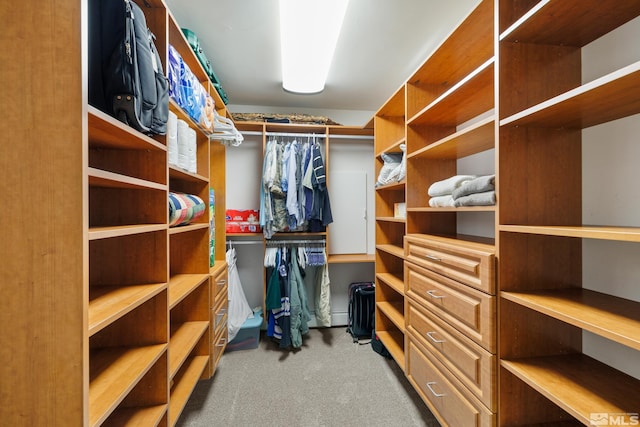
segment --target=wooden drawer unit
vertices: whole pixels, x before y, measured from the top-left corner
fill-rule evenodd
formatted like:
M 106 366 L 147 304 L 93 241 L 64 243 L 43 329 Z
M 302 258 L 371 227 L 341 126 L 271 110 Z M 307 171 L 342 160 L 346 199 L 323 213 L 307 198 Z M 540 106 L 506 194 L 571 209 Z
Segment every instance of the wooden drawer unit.
M 223 354 L 227 344 L 228 335 L 228 331 L 226 327 L 227 324 L 225 320 L 224 325 L 225 327 L 220 329 L 218 334 L 215 335 L 212 344 L 211 350 L 211 354 L 212 376 L 219 362 L 219 361 Z
M 491 245 L 467 241 L 455 240 L 436 236 L 417 234 L 405 235 L 405 259 L 418 265 L 465 284 L 490 294 L 495 294 L 495 248 Z
M 228 300 L 225 298 L 218 302 L 218 305 L 212 310 L 211 315 L 211 323 L 213 331 L 213 336 L 218 335 L 221 330 L 227 327 L 228 311 Z
M 407 285 L 407 295 L 415 301 L 434 313 L 442 319 L 490 352 L 495 353 L 496 345 L 495 317 L 496 305 L 495 297 L 461 284 L 456 281 L 443 276 L 409 262 L 405 261 L 405 271 L 404 275 Z
M 495 426 L 496 420 L 495 414 L 490 411 L 476 398 L 454 377 L 447 375 L 448 371 L 432 356 L 428 358 L 428 352 L 420 348 L 410 333 L 408 343 L 407 368 L 407 375 L 410 381 L 426 403 L 437 417 L 442 425 L 455 427 L 460 426 L 470 427 L 477 426 Z
M 484 349 L 460 332 L 409 299 L 407 314 L 407 328 L 413 340 L 418 341 L 428 350 L 444 365 L 486 406 L 494 412 L 497 408 L 497 396 L 495 383 L 497 364 L 495 356 Z
M 211 306 L 212 308 L 218 305 L 221 299 L 227 299 L 228 279 L 228 270 L 225 262 L 224 268 L 217 271 L 215 275 L 212 275 L 211 290 Z

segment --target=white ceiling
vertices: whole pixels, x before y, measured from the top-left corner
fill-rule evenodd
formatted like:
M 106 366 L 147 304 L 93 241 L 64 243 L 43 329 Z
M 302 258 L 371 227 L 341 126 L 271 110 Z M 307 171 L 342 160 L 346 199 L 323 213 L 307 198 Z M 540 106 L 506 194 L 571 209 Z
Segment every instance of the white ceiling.
M 168 6 L 179 25 L 195 31 L 229 98 L 230 105 L 291 107 L 302 113 L 305 108 L 314 109 L 375 111 L 390 97 L 467 14 L 477 5 L 479 0 L 350 0 L 337 48 L 324 92 L 313 95 L 298 95 L 285 92 L 280 84 L 279 17 L 277 0 L 166 0 Z

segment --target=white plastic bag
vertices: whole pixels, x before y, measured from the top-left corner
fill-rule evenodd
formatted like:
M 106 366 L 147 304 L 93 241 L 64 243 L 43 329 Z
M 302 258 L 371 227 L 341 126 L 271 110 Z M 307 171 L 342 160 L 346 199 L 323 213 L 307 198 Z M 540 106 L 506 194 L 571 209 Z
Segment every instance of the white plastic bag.
M 233 340 L 246 320 L 253 317 L 253 312 L 247 300 L 242 287 L 236 264 L 236 253 L 234 248 L 230 248 L 226 253 L 226 258 L 228 266 L 228 341 Z

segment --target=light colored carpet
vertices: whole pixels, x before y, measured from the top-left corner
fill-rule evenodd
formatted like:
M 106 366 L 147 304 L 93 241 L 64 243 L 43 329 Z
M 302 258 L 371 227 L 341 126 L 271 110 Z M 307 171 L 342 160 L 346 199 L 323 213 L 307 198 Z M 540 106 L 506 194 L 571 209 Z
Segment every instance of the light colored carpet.
M 199 382 L 178 422 L 178 427 L 219 426 L 346 426 L 420 426 L 439 427 L 438 423 L 412 387 L 396 363 L 375 353 L 369 345 L 354 344 L 343 326 L 326 329 L 313 329 L 303 339 L 303 347 L 297 351 L 279 349 L 276 343 L 263 336 L 257 349 L 228 352 L 224 354 L 212 379 Z

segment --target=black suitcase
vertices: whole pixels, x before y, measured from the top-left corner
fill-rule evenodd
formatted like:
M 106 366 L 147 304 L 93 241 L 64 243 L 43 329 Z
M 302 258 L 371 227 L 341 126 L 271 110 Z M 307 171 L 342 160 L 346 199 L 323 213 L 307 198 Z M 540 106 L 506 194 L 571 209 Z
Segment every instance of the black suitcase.
M 90 0 L 89 8 L 89 102 L 95 107 L 115 117 L 119 120 L 144 133 L 165 135 L 169 104 L 168 93 L 169 85 L 158 53 L 154 41 L 155 37 L 147 27 L 146 18 L 141 8 L 131 0 Z
M 347 330 L 352 336 L 354 342 L 358 342 L 359 338 L 364 338 L 371 339 L 374 326 L 375 312 L 375 284 L 372 282 L 354 282 L 349 285 L 348 292 L 349 299 L 348 310 L 348 325 Z

